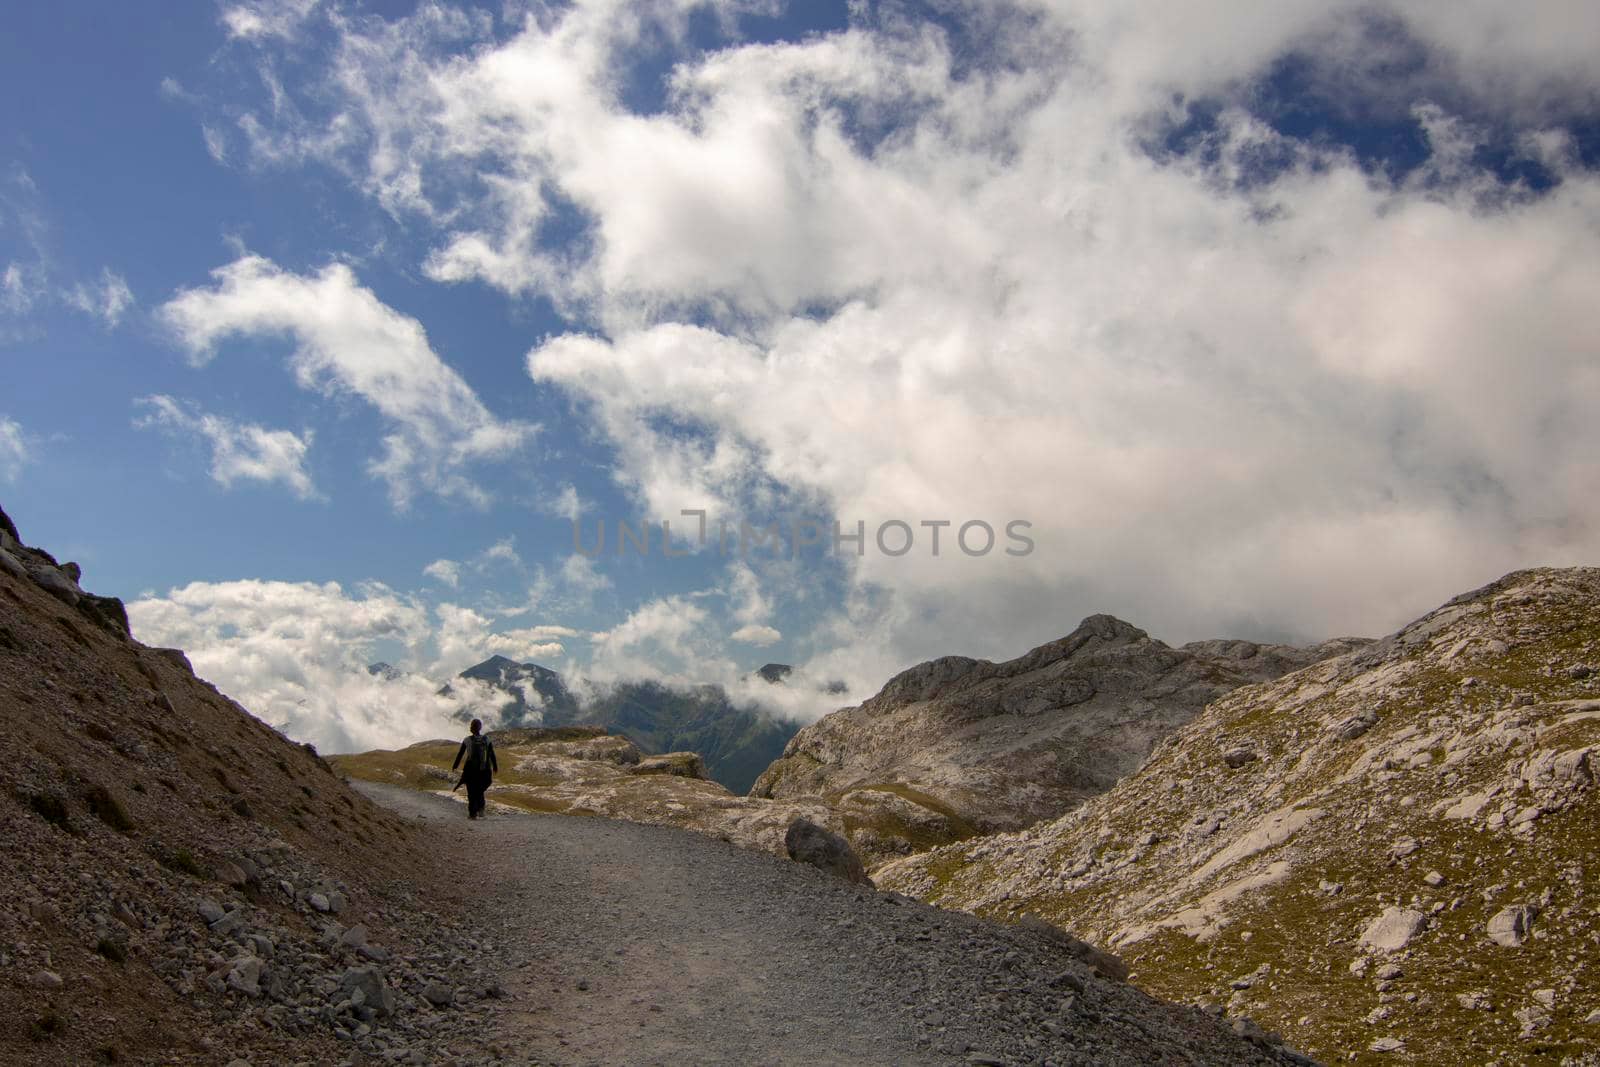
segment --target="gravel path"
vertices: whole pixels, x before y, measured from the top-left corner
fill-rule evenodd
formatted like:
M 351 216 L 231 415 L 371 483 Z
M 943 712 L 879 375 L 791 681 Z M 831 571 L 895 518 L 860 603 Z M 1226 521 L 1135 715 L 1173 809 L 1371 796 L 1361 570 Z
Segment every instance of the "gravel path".
M 1240 1039 L 1219 1019 L 1152 1000 L 1134 988 L 1100 979 L 1050 937 L 855 887 L 819 871 L 687 832 L 617 821 L 493 812 L 489 819 L 469 823 L 460 804 L 404 789 L 353 782 L 365 794 L 402 814 L 438 824 L 441 861 L 465 871 L 458 899 L 482 941 L 498 946 L 484 966 L 496 973 L 507 995 L 489 1003 L 485 1041 L 516 1061 L 555 1064 L 1225 1064 L 1307 1062 L 1281 1049 Z

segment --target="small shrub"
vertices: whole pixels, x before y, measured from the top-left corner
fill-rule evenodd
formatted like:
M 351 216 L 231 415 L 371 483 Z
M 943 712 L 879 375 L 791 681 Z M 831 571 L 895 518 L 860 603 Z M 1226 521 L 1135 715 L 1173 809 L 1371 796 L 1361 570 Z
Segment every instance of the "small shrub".
M 62 1034 L 66 1028 L 66 1021 L 54 1010 L 50 1010 L 32 1021 L 30 1028 L 30 1035 L 33 1041 L 42 1043 Z
M 39 793 L 28 796 L 28 803 L 34 812 L 63 831 L 76 835 L 78 831 L 71 821 L 65 801 L 58 795 L 51 793 Z
M 231 805 L 232 810 L 241 817 L 252 820 L 255 816 L 252 808 L 247 799 L 241 796 L 234 799 Z
M 158 862 L 168 869 L 202 879 L 209 878 L 209 871 L 185 847 L 169 851 L 163 850 L 157 854 Z
M 93 739 L 115 747 L 117 743 L 117 737 L 112 731 L 100 723 L 91 721 L 85 727 L 85 733 Z
M 111 937 L 100 937 L 96 943 L 95 950 L 101 956 L 113 962 L 121 964 L 127 961 L 127 948 L 124 943 Z
M 134 823 L 119 800 L 104 787 L 99 785 L 91 785 L 84 791 L 84 798 L 92 813 L 106 825 L 117 832 L 128 833 L 134 829 Z

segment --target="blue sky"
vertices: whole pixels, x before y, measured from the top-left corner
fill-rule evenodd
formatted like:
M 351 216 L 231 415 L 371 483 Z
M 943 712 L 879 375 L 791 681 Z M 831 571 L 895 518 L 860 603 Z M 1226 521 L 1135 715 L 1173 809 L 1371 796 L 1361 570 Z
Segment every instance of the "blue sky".
M 433 735 L 439 711 L 421 682 L 389 688 L 360 669 L 383 657 L 431 680 L 497 651 L 546 663 L 590 685 L 641 675 L 742 685 L 741 676 L 775 658 L 866 697 L 895 670 L 940 653 L 1011 656 L 1109 610 L 1173 641 L 1220 635 L 1303 640 L 1384 630 L 1515 566 L 1595 562 L 1600 530 L 1593 297 L 1600 261 L 1600 81 L 1586 52 L 1600 18 L 1587 4 L 1539 3 L 1508 25 L 1495 4 L 1188 4 L 1155 17 L 1109 3 L 692 2 L 455 5 L 225 0 L 142 11 L 123 4 L 23 5 L 0 45 L 0 330 L 0 499 L 30 540 L 83 563 L 86 587 L 129 600 L 141 638 L 189 647 L 202 671 L 274 724 L 337 749 Z M 689 508 L 731 528 L 803 521 L 867 530 L 866 545 L 776 553 L 574 557 L 572 530 L 685 518 Z M 969 554 L 951 540 L 966 522 L 996 530 L 994 550 Z M 810 718 L 830 700 L 797 683 L 779 709 Z M 914 547 L 892 556 L 873 534 L 904 522 Z M 1011 522 L 1026 523 L 1031 551 L 1006 554 Z

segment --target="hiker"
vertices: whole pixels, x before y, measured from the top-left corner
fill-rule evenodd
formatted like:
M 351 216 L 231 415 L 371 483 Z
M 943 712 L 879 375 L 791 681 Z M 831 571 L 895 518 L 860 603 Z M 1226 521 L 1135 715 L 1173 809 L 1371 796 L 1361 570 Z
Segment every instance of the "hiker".
M 468 790 L 468 809 L 469 819 L 479 818 L 485 810 L 485 794 L 498 767 L 492 744 L 482 733 L 481 719 L 473 719 L 470 724 L 471 734 L 462 741 L 451 770 L 462 767 L 461 777 L 451 791 L 465 783 Z

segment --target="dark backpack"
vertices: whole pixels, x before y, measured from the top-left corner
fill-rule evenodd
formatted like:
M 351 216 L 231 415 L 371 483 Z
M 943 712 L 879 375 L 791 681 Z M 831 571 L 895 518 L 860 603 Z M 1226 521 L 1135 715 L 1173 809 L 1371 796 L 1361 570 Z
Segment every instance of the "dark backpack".
M 480 774 L 488 771 L 490 766 L 489 749 L 489 744 L 486 738 L 481 735 L 471 735 L 468 739 L 468 751 L 465 770 L 471 773 Z

